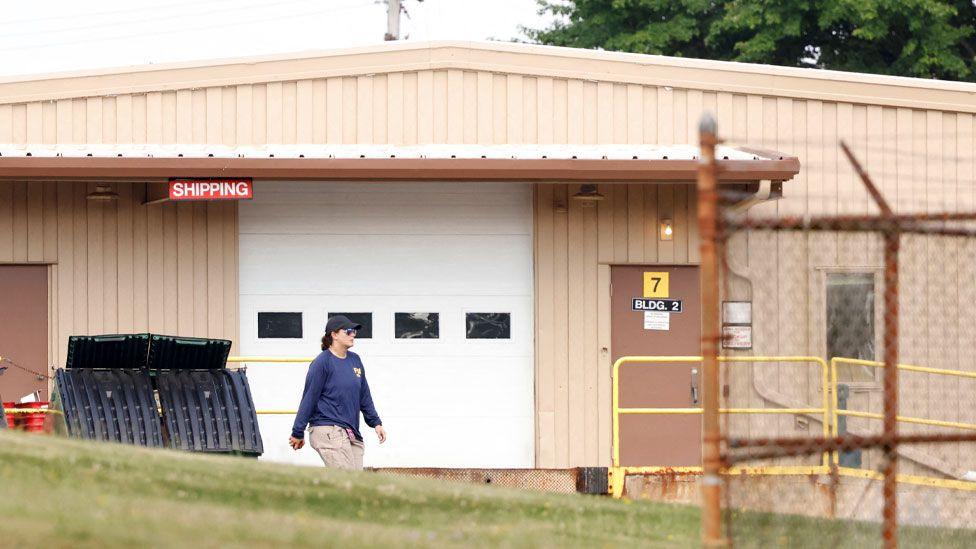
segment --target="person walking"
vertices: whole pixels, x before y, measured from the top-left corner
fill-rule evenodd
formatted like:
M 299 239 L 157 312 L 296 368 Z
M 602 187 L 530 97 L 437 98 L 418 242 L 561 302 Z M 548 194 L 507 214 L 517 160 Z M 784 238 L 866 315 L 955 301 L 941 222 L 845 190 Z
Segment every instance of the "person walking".
M 289 440 L 291 447 L 297 451 L 305 445 L 304 430 L 309 425 L 310 445 L 320 456 L 327 467 L 362 470 L 364 450 L 363 438 L 359 430 L 359 416 L 361 411 L 367 425 L 374 428 L 380 443 L 384 443 L 387 436 L 373 403 L 362 362 L 359 356 L 349 350 L 354 344 L 356 335 L 361 326 L 338 314 L 327 321 L 321 347 L 322 351 L 309 365 L 301 401 Z

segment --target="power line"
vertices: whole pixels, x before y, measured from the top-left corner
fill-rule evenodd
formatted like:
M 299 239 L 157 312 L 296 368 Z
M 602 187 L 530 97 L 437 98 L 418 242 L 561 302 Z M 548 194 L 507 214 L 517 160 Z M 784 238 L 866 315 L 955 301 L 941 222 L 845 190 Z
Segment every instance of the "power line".
M 176 29 L 169 29 L 93 38 L 47 43 L 40 45 L 36 44 L 0 48 L 0 52 L 13 51 L 20 51 L 34 49 L 47 49 L 60 46 L 76 45 L 110 41 L 131 38 L 183 33 L 189 31 L 207 30 L 251 23 L 282 20 L 307 17 L 313 15 L 331 14 L 349 11 L 366 7 L 370 7 L 372 3 L 349 6 L 344 8 L 319 10 L 275 16 L 262 16 L 221 23 L 210 24 L 194 27 L 183 27 Z
M 247 4 L 237 4 L 228 7 L 188 13 L 177 14 L 160 17 L 154 17 L 151 22 L 155 24 L 160 22 L 225 13 L 229 11 L 237 11 L 258 8 L 264 9 L 295 4 L 305 4 L 313 0 L 283 0 L 275 2 L 258 1 Z M 51 33 L 73 33 L 90 31 L 107 28 L 113 28 L 131 25 L 134 21 L 114 21 L 78 27 L 42 31 L 46 34 Z M 5 33 L 2 38 L 13 38 L 21 36 L 34 36 L 38 35 L 38 30 L 30 30 L 17 33 Z
M 80 17 L 97 17 L 128 13 L 135 13 L 140 12 L 174 8 L 189 5 L 201 5 L 200 0 L 194 1 L 187 1 L 170 4 L 145 6 L 120 10 L 113 10 L 98 12 L 85 12 L 81 14 L 76 13 L 68 15 L 63 15 L 35 18 L 28 18 L 4 21 L 0 21 L 0 26 L 19 26 L 32 23 L 70 19 L 77 19 Z M 218 3 L 225 3 L 235 0 L 211 0 L 211 2 Z

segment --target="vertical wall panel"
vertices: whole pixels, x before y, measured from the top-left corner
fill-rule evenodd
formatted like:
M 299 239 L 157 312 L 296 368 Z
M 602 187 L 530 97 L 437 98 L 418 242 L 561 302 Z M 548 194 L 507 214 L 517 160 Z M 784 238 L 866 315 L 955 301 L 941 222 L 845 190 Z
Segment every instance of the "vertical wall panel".
M 523 98 L 524 78 L 520 75 L 508 75 L 505 79 L 506 85 L 505 101 L 507 113 L 505 120 L 506 137 L 501 142 L 509 144 L 521 144 L 523 140 L 522 116 L 523 112 Z
M 471 71 L 463 71 L 463 93 L 461 106 L 463 119 L 462 142 L 466 144 L 474 144 L 478 142 L 478 74 Z
M 13 143 L 13 105 L 5 104 L 7 105 L 0 105 L 0 139 L 2 142 Z
M 7 181 L 0 181 L 0 261 L 10 262 L 14 261 L 14 243 L 15 239 L 14 226 L 14 203 L 13 199 L 15 182 Z
M 251 107 L 250 122 L 251 132 L 250 143 L 256 145 L 268 144 L 268 118 L 267 107 L 268 89 L 266 85 L 257 84 L 250 87 L 251 95 L 250 109 Z
M 137 332 L 144 332 L 149 331 L 149 320 L 150 316 L 149 307 L 149 255 L 151 251 L 149 244 L 149 212 L 156 209 L 148 207 L 139 207 L 145 201 L 147 193 L 147 185 L 134 184 L 132 188 L 133 240 L 132 264 L 133 280 L 133 329 Z
M 492 85 L 490 99 L 492 107 L 492 117 L 491 124 L 492 130 L 490 143 L 499 144 L 503 144 L 507 142 L 508 103 L 508 84 L 509 76 L 501 74 L 495 74 L 492 78 Z
M 118 185 L 119 199 L 118 203 L 117 240 L 117 263 L 118 331 L 122 333 L 130 333 L 134 331 L 135 310 L 134 305 L 134 244 L 142 241 L 133 242 L 135 233 L 133 216 L 134 210 L 134 184 Z
M 204 116 L 206 121 L 205 139 L 205 143 L 222 144 L 224 137 L 223 132 L 224 120 L 224 116 L 222 104 L 223 98 L 223 90 L 218 87 L 206 88 L 204 98 L 205 112 Z
M 523 78 L 522 106 L 521 111 L 522 115 L 520 123 L 522 128 L 522 142 L 533 144 L 539 142 L 538 132 L 539 130 L 539 115 L 537 111 L 538 105 L 538 78 Z
M 434 71 L 432 75 L 432 82 L 431 111 L 433 132 L 432 133 L 432 143 L 443 143 L 448 142 L 448 75 L 446 71 Z
M 395 145 L 400 145 L 404 143 L 404 118 L 406 114 L 404 102 L 405 92 L 405 82 L 404 75 L 400 73 L 389 74 L 387 90 L 388 128 L 388 142 Z
M 568 143 L 569 129 L 569 83 L 565 79 L 554 80 L 553 93 L 553 128 L 554 138 L 553 143 L 560 144 Z
M 118 252 L 118 201 L 104 203 L 102 215 L 102 300 L 100 306 L 102 310 L 102 331 L 109 333 L 118 333 L 119 315 L 118 270 L 119 261 Z
M 26 217 L 27 229 L 26 233 L 27 255 L 27 262 L 41 262 L 44 258 L 44 225 L 43 221 L 44 207 L 44 194 L 43 183 L 29 180 L 26 184 Z
M 554 446 L 555 464 L 570 464 L 570 446 L 580 443 L 579 438 L 570 436 L 569 409 L 569 394 L 568 345 L 570 330 L 568 322 L 569 305 L 568 300 L 568 265 L 570 244 L 568 238 L 568 214 L 567 189 L 565 185 L 556 185 L 553 200 L 550 204 L 554 211 L 553 234 L 553 258 L 554 266 L 552 302 L 537 305 L 553 308 L 553 339 L 554 347 L 551 365 L 542 366 L 554 368 L 554 425 L 555 429 Z
M 418 99 L 418 83 L 419 79 L 417 73 L 409 73 L 403 76 L 403 86 L 401 98 L 402 106 L 402 138 L 401 143 L 405 145 L 413 145 L 418 143 L 419 136 L 418 110 L 419 106 Z
M 356 87 L 357 91 L 356 104 L 356 137 L 354 142 L 359 143 L 370 144 L 374 141 L 372 136 L 373 126 L 373 77 L 371 76 L 358 77 Z
M 236 134 L 237 132 L 237 91 L 235 87 L 227 86 L 222 89 L 220 103 L 220 123 L 217 129 L 218 134 L 214 137 L 221 143 L 228 146 L 233 146 L 237 144 Z
M 431 71 L 422 71 L 417 74 L 416 113 L 417 143 L 422 144 L 434 143 L 434 73 Z
M 142 144 L 146 143 L 147 137 L 147 121 L 148 99 L 146 93 L 132 96 L 132 122 L 131 127 L 133 143 Z M 59 141 L 61 141 L 60 134 L 61 130 L 60 125 L 60 100 L 59 103 Z
M 580 330 L 585 320 L 584 284 L 585 272 L 588 266 L 585 255 L 584 242 L 587 227 L 584 227 L 585 208 L 580 201 L 570 200 L 567 213 L 568 287 L 566 294 L 568 332 L 567 353 L 567 370 L 568 422 L 570 430 L 579 430 L 581 440 L 569 441 L 569 459 L 571 463 L 583 463 L 586 459 L 585 451 L 586 447 L 587 431 L 586 416 L 590 414 L 586 406 L 585 382 L 586 383 L 585 345 L 589 333 Z M 579 191 L 579 185 L 570 185 L 567 192 L 571 195 Z
M 253 90 L 251 85 L 240 85 L 236 87 L 236 144 L 243 145 L 249 145 L 254 143 L 253 116 Z
M 132 110 L 133 98 L 131 95 L 120 95 L 116 101 L 116 142 L 123 144 L 127 144 L 132 143 L 133 137 L 133 125 L 132 121 L 133 115 L 133 108 Z
M 271 144 L 279 144 L 284 143 L 284 123 L 283 84 L 280 82 L 272 82 L 264 86 L 266 93 L 266 101 L 264 105 L 265 117 L 266 125 L 265 142 Z
M 377 75 L 372 77 L 372 104 L 368 108 L 372 116 L 372 143 L 387 143 L 388 138 L 387 133 L 388 122 L 387 95 L 388 79 L 386 75 Z
M 310 142 L 318 144 L 322 144 L 326 142 L 327 134 L 326 124 L 327 110 L 327 100 L 326 102 L 327 85 L 325 79 L 315 79 L 312 85 L 312 106 L 310 112 L 310 121 L 312 128 L 312 138 Z
M 43 136 L 43 123 L 42 104 L 39 102 L 31 102 L 26 105 L 26 132 L 25 143 L 41 143 L 44 141 Z
M 280 143 L 287 144 L 295 144 L 297 140 L 298 110 L 297 87 L 295 82 L 287 82 L 282 85 L 280 103 L 282 133 Z
M 535 192 L 535 274 L 536 364 L 536 411 L 537 415 L 536 430 L 536 463 L 556 464 L 555 387 L 555 317 L 554 300 L 556 263 L 554 238 L 555 228 L 554 219 L 557 214 L 552 206 L 554 199 L 554 185 L 537 185 Z
M 102 138 L 104 143 L 117 143 L 117 97 L 108 97 L 103 100 L 102 109 Z
M 103 238 L 104 226 L 103 219 L 107 203 L 99 201 L 86 201 L 87 227 L 87 297 L 88 329 L 93 333 L 105 333 L 103 313 L 101 306 L 104 302 L 104 242 Z M 88 184 L 88 193 L 95 190 L 95 184 Z

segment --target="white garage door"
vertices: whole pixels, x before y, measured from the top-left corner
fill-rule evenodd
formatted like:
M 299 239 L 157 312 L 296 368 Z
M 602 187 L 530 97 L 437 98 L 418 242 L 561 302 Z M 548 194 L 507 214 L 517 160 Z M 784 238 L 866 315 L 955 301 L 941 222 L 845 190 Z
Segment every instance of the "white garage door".
M 315 356 L 328 314 L 355 313 L 370 324 L 371 337 L 359 339 L 354 350 L 362 356 L 376 406 L 390 437 L 385 445 L 378 445 L 374 433 L 363 424 L 367 466 L 526 467 L 534 466 L 532 259 L 532 192 L 529 184 L 273 182 L 255 184 L 255 199 L 240 206 L 241 353 L 245 355 Z M 250 365 L 248 373 L 258 409 L 297 409 L 308 365 Z M 293 415 L 260 416 L 266 459 L 312 464 L 321 463 L 310 448 L 295 453 L 286 445 Z

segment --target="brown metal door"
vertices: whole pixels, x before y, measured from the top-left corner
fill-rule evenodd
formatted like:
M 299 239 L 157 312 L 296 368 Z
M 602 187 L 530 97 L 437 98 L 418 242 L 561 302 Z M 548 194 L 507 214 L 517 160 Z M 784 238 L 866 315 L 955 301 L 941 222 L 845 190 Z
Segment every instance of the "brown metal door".
M 22 367 L 46 375 L 48 371 L 48 298 L 47 267 L 43 265 L 0 266 L 0 355 Z M 15 401 L 38 390 L 41 400 L 49 400 L 47 379 L 29 373 L 5 361 L 0 366 L 7 366 L 0 374 L 0 397 L 8 401 Z
M 613 266 L 611 270 L 612 352 L 614 361 L 623 356 L 699 356 L 701 351 L 701 313 L 699 268 L 695 266 Z M 626 466 L 701 466 L 701 414 L 671 415 L 620 414 L 620 464 Z M 622 365 L 619 372 L 620 408 L 700 408 L 700 379 L 701 365 L 697 363 L 633 363 Z M 681 302 L 681 312 L 669 312 L 634 310 L 634 298 L 647 298 L 655 301 L 648 306 L 656 307 L 663 301 L 668 309 L 673 308 L 675 299 Z

